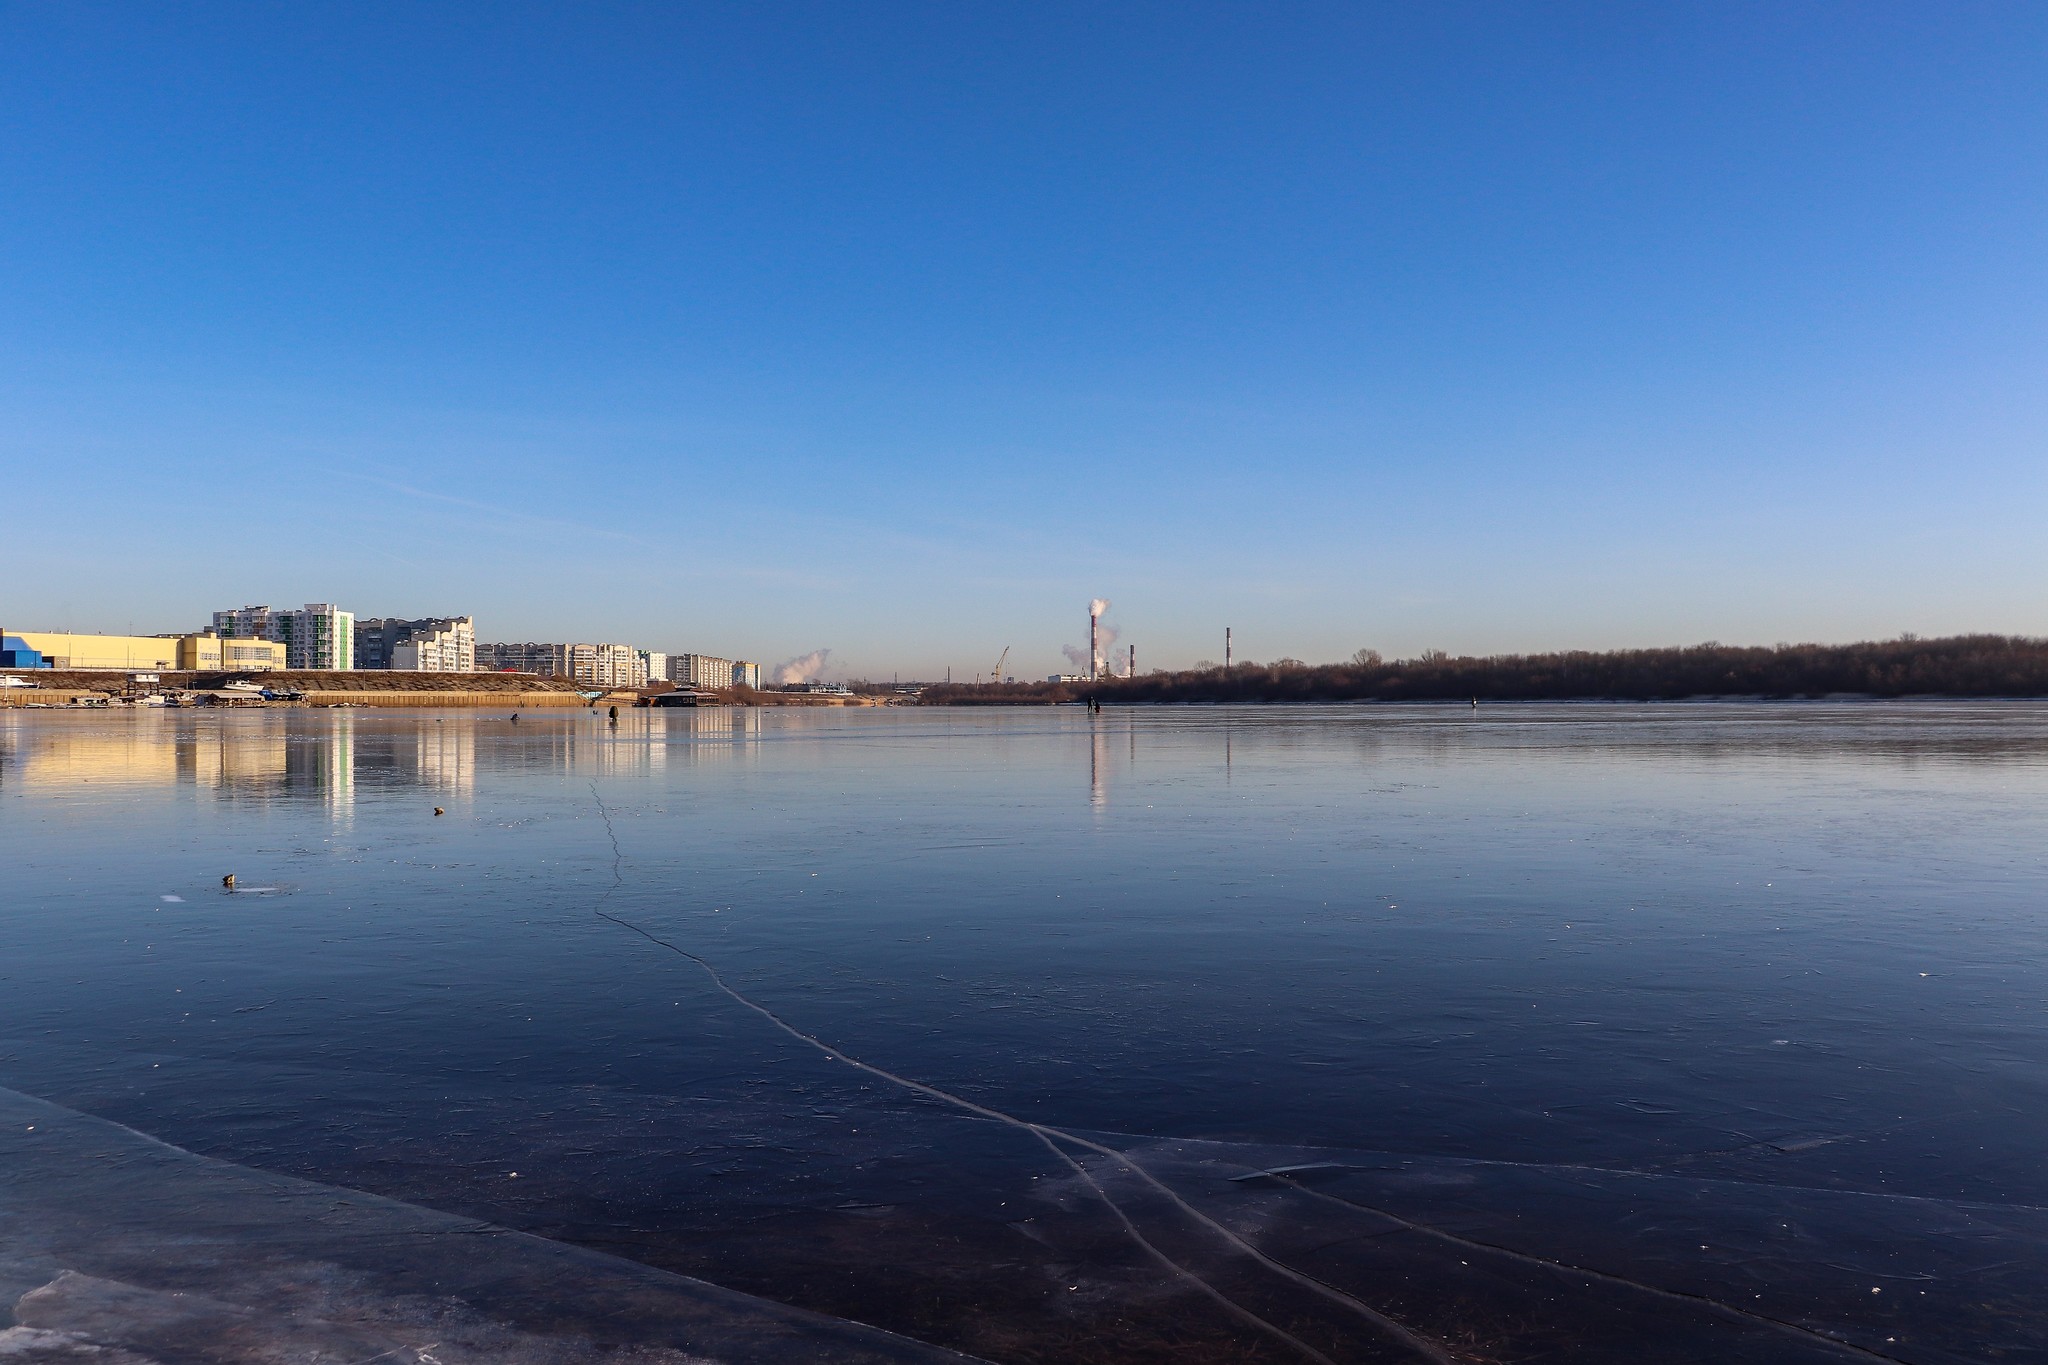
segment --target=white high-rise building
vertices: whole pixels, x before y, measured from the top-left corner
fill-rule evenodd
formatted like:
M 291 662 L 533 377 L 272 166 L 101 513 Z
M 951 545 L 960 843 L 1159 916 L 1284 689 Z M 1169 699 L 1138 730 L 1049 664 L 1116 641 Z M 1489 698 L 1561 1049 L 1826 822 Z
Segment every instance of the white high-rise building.
M 671 667 L 672 681 L 698 690 L 723 690 L 732 687 L 734 682 L 732 660 L 698 654 L 684 654 L 675 657 L 679 662 Z
M 669 680 L 669 656 L 666 652 L 639 649 L 638 653 L 647 682 Z
M 357 619 L 354 630 L 354 667 L 358 669 L 403 669 L 411 671 L 463 672 L 476 671 L 478 654 L 472 617 L 415 619 L 391 618 Z M 400 663 L 398 651 L 410 642 L 418 646 Z
M 444 620 L 415 622 L 405 637 L 390 650 L 390 667 L 395 670 L 430 672 L 472 672 L 476 670 L 476 651 L 472 618 L 453 618 Z
M 213 613 L 214 632 L 224 639 L 264 639 L 286 645 L 288 669 L 348 670 L 354 666 L 354 614 L 327 604 L 309 604 L 301 610 L 274 611 L 267 606 L 251 606 Z
M 598 644 L 576 644 L 568 646 L 569 676 L 592 687 L 627 688 L 644 686 L 647 680 L 644 664 L 635 648 L 626 644 L 602 643 Z

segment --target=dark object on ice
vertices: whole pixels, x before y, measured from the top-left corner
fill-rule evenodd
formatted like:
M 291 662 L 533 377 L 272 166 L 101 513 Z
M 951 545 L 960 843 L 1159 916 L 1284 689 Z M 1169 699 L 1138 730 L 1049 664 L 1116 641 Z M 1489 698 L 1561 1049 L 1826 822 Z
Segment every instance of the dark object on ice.
M 443 808 L 436 806 L 433 811 L 433 814 L 437 817 L 441 816 L 445 813 Z
M 1313 1162 L 1292 1165 L 1278 1166 L 1231 1177 L 1232 1183 L 1289 1183 L 1301 1185 L 1314 1184 L 1350 1173 L 1354 1168 L 1343 1163 Z
M 1847 1140 L 1847 1135 L 1836 1133 L 1808 1133 L 1791 1135 L 1768 1140 L 1762 1145 L 1781 1153 L 1794 1154 L 1813 1150 Z
M 223 888 L 232 889 L 236 886 L 236 878 L 234 874 L 230 873 L 223 876 L 222 881 Z

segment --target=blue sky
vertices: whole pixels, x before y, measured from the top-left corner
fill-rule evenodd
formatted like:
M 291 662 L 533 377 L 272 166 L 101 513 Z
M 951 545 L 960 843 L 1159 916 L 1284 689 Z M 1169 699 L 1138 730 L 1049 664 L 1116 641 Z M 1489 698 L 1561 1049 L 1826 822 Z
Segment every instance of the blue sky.
M 769 660 L 827 646 L 852 673 L 984 671 L 1007 644 L 1016 674 L 1052 672 L 1099 594 L 1146 668 L 1216 657 L 1228 623 L 1244 658 L 1850 638 L 1984 629 L 2048 634 L 2048 6 L 2013 4 L 833 4 L 0 5 L 0 447 L 9 556 L 0 610 L 7 628 L 178 630 L 224 605 L 332 600 L 366 615 L 474 612 L 486 638 L 611 639 Z

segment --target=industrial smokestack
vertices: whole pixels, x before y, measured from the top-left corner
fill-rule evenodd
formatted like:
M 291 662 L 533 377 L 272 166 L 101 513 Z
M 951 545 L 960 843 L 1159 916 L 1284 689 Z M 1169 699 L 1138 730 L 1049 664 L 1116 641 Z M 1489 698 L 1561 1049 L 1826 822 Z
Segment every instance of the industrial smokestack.
M 1227 673 L 1232 667 L 1232 631 L 1230 627 L 1226 627 L 1225 656 L 1224 665 Z
M 1089 635 L 1090 641 L 1091 679 L 1098 679 L 1104 676 L 1104 661 L 1099 642 L 1099 618 L 1111 606 L 1107 599 L 1091 599 L 1090 608 Z
M 1129 647 L 1127 670 L 1127 678 L 1135 679 L 1135 646 L 1134 644 Z

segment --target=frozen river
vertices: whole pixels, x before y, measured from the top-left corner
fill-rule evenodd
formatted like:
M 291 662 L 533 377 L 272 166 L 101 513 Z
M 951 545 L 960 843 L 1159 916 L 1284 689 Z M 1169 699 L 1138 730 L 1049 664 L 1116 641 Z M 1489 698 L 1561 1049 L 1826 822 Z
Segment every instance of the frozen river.
M 165 1309 L 165 1293 L 203 1296 L 258 1343 L 318 1319 L 346 1361 L 356 1334 L 406 1361 L 565 1359 L 635 1346 L 685 1359 L 945 1359 L 944 1348 L 993 1361 L 2048 1361 L 2048 707 L 2031 704 L 1793 704 L 942 711 L 728 710 L 544 714 L 331 711 L 0 714 L 0 1327 L 52 1360 L 92 1343 L 139 1360 L 262 1359 Z M 347 1246 L 326 1241 L 325 1207 L 349 1210 Z M 195 1260 L 187 1201 L 215 1232 Z

